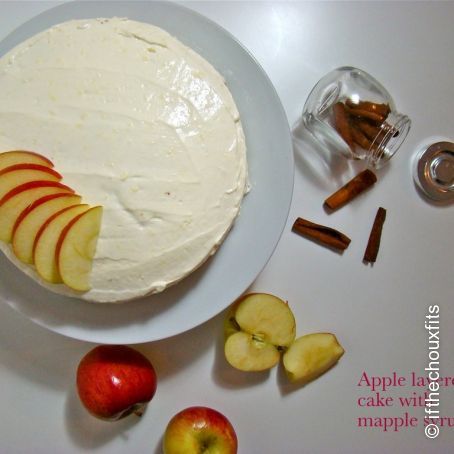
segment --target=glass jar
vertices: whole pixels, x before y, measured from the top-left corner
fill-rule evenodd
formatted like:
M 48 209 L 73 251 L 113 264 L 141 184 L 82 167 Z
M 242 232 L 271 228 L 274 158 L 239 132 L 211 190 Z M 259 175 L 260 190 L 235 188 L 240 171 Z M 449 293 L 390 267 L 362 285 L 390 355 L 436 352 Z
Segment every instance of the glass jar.
M 332 152 L 339 152 L 348 158 L 366 160 L 369 167 L 380 168 L 395 154 L 407 135 L 412 121 L 407 116 L 397 112 L 393 99 L 386 89 L 375 79 L 367 73 L 354 67 L 342 67 L 332 71 L 322 78 L 311 91 L 305 104 L 302 118 L 304 126 L 312 133 L 318 144 Z

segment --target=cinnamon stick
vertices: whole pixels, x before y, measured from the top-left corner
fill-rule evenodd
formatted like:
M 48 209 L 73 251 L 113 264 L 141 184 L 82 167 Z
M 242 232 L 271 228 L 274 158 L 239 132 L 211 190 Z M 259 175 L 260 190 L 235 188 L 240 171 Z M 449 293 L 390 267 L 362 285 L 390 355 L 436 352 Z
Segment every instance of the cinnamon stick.
M 348 247 L 351 241 L 346 235 L 332 228 L 311 222 L 305 219 L 298 217 L 293 224 L 292 231 L 315 241 L 322 245 L 342 251 Z
M 337 102 L 333 107 L 334 120 L 334 124 L 335 128 L 344 140 L 353 151 L 354 148 L 353 139 L 349 122 L 348 114 L 347 114 L 345 105 L 341 102 Z
M 369 139 L 357 126 L 353 124 L 351 130 L 352 136 L 354 141 L 362 148 L 366 150 L 370 149 L 372 143 Z
M 337 209 L 346 204 L 370 187 L 377 181 L 376 175 L 371 170 L 367 169 L 358 174 L 351 180 L 325 200 L 324 204 L 332 210 Z
M 333 106 L 333 126 L 355 154 L 356 146 L 365 150 L 372 150 L 372 144 L 379 144 L 384 136 L 388 133 L 390 126 L 385 122 L 390 112 L 390 106 L 386 104 L 375 103 L 370 101 L 360 101 L 354 102 L 350 99 L 346 99 L 344 102 L 338 101 Z
M 377 126 L 372 124 L 366 120 L 360 119 L 358 117 L 354 123 L 357 127 L 369 140 L 373 141 L 378 135 L 382 133 L 382 129 L 381 128 Z
M 373 112 L 382 116 L 387 117 L 390 112 L 390 108 L 388 104 L 375 103 L 370 101 L 359 101 L 356 103 L 351 100 L 352 99 L 347 99 L 345 102 L 348 107 L 353 108 L 357 108 L 362 110 L 366 110 L 370 112 Z
M 386 117 L 376 112 L 356 107 L 353 108 L 347 107 L 347 113 L 352 116 L 367 119 L 378 124 L 378 125 L 382 123 L 386 118 Z
M 386 217 L 386 211 L 383 207 L 379 207 L 375 217 L 374 221 L 365 252 L 363 260 L 366 262 L 374 263 L 376 261 L 380 245 L 383 225 L 385 221 Z

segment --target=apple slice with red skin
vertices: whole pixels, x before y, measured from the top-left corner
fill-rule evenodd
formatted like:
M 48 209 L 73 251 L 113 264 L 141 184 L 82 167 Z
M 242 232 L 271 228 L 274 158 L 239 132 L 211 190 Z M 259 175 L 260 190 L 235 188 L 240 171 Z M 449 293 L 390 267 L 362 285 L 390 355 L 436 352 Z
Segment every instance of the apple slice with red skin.
M 33 204 L 34 201 L 47 195 L 65 192 L 74 194 L 74 190 L 58 182 L 50 181 L 33 181 L 21 185 L 15 188 L 10 191 L 0 199 L 0 240 L 6 242 L 10 242 L 11 240 L 14 226 L 21 213 Z
M 228 419 L 221 413 L 209 407 L 197 406 L 193 406 L 185 409 L 176 414 L 169 422 L 165 431 L 163 443 L 163 454 L 198 454 L 205 453 L 228 454 L 236 454 L 238 449 L 238 441 L 234 428 Z
M 13 150 L 0 153 L 0 170 L 4 169 L 4 168 L 18 164 L 37 164 L 51 168 L 55 166 L 49 159 L 38 153 L 30 151 L 22 150 Z
M 305 384 L 313 380 L 323 374 L 337 363 L 344 353 L 344 350 L 338 341 L 335 335 L 331 333 L 313 333 L 297 338 L 290 346 L 283 356 L 283 364 L 288 377 L 290 381 Z
M 36 236 L 42 225 L 54 214 L 67 207 L 80 203 L 82 198 L 78 195 L 65 193 L 58 193 L 45 196 L 33 202 L 31 206 L 22 212 L 18 219 L 17 219 L 13 228 L 12 243 L 13 250 L 17 258 L 23 262 L 33 264 L 33 248 Z
M 0 198 L 16 187 L 28 182 L 35 181 L 59 181 L 63 178 L 60 174 L 51 168 L 36 164 L 19 164 L 7 167 L 0 171 Z
M 77 371 L 77 390 L 81 401 L 87 410 L 93 415 L 102 419 L 114 421 L 133 413 L 140 416 L 144 411 L 146 406 L 154 396 L 157 388 L 157 378 L 156 373 L 150 361 L 141 353 L 130 347 L 119 345 L 102 345 L 94 348 L 83 357 L 79 364 Z
M 57 243 L 64 228 L 77 216 L 91 208 L 86 204 L 77 204 L 61 210 L 50 217 L 45 222 L 41 227 L 36 236 L 33 247 L 33 260 L 38 274 L 45 280 L 51 283 L 61 283 L 63 282 L 59 273 L 56 260 L 56 251 Z
M 279 362 L 281 351 L 285 350 L 293 341 L 295 337 L 296 325 L 294 316 L 287 303 L 281 299 L 273 295 L 262 293 L 252 293 L 245 296 L 233 305 L 224 325 L 224 331 L 226 339 L 224 349 L 226 359 L 234 367 L 243 371 L 260 371 L 272 368 Z
M 101 226 L 103 208 L 100 206 L 96 206 L 82 213 L 71 220 L 61 233 L 56 248 L 56 260 L 59 273 L 64 283 L 74 290 L 83 292 L 90 290 L 90 277 L 93 259 L 96 251 L 96 246 Z

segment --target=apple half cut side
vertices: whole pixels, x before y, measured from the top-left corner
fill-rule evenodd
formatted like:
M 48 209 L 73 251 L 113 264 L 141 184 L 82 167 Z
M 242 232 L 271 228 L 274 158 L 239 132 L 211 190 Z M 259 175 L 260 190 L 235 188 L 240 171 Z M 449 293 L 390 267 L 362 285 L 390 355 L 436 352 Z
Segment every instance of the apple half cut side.
M 272 368 L 279 362 L 281 351 L 285 350 L 295 339 L 296 325 L 294 316 L 287 303 L 274 295 L 261 293 L 247 295 L 235 303 L 224 325 L 224 331 L 226 339 L 224 349 L 226 360 L 234 367 L 243 371 L 260 371 Z
M 0 240 L 8 243 L 11 242 L 13 230 L 16 221 L 24 210 L 31 206 L 33 202 L 42 197 L 52 194 L 65 192 L 74 194 L 74 190 L 58 182 L 50 181 L 33 181 L 19 186 L 7 193 L 4 197 L 0 199 Z
M 18 164 L 36 164 L 47 167 L 52 168 L 55 166 L 49 159 L 38 153 L 30 151 L 22 150 L 13 150 L 0 153 L 0 170 L 4 169 L 4 168 Z
M 33 248 L 36 236 L 42 225 L 54 214 L 64 208 L 81 203 L 82 198 L 78 195 L 63 193 L 58 193 L 45 196 L 39 199 L 35 200 L 31 206 L 27 208 L 20 214 L 13 227 L 12 242 L 13 251 L 18 259 L 25 263 L 33 264 Z
M 36 164 L 19 164 L 7 167 L 0 171 L 0 198 L 16 187 L 28 182 L 35 181 L 60 181 L 63 177 L 57 172 L 50 168 Z
M 90 290 L 90 277 L 93 259 L 95 255 L 97 242 L 101 226 L 103 210 L 102 206 L 96 206 L 77 216 L 69 222 L 62 232 L 57 243 L 56 250 L 56 259 L 58 271 L 64 283 L 69 287 L 77 291 L 84 292 Z
M 75 217 L 87 211 L 91 207 L 86 204 L 78 204 L 63 209 L 48 218 L 41 227 L 36 236 L 33 247 L 33 259 L 37 272 L 41 278 L 51 283 L 63 283 L 57 267 L 56 256 L 56 249 L 58 241 L 63 230 Z
M 315 379 L 327 371 L 337 363 L 344 353 L 344 350 L 338 341 L 335 335 L 330 333 L 314 333 L 300 337 L 293 342 L 283 356 L 283 366 L 290 381 L 305 384 Z

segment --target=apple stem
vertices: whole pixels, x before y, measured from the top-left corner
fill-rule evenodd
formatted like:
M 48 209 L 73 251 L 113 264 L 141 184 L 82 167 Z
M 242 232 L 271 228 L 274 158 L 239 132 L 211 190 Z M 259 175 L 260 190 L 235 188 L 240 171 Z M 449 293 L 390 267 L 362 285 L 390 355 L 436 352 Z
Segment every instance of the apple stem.
M 133 411 L 134 414 L 139 417 L 142 417 L 145 411 L 146 406 L 142 404 L 141 404 L 137 406 Z

